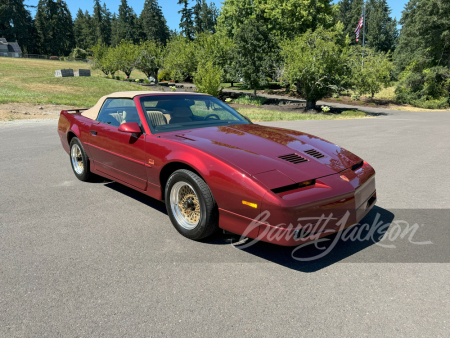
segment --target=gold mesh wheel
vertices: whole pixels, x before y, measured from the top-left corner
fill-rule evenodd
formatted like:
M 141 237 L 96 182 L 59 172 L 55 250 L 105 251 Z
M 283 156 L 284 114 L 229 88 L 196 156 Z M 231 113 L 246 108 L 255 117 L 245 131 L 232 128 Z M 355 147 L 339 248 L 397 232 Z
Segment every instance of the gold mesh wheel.
M 201 210 L 199 200 L 197 195 L 195 191 L 189 183 L 183 181 L 175 183 L 172 187 L 170 195 L 170 205 L 173 213 L 179 225 L 188 230 L 194 229 L 199 223 L 201 214 Z
M 74 143 L 71 149 L 71 159 L 73 167 L 75 171 L 78 175 L 82 174 L 84 170 L 84 166 L 82 154 L 81 150 L 78 144 Z

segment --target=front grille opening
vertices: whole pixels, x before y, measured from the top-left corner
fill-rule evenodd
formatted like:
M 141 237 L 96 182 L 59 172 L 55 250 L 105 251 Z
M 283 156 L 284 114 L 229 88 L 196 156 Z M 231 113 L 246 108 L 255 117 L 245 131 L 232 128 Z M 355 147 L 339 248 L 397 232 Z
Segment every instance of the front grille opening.
M 292 163 L 297 164 L 309 161 L 307 159 L 299 155 L 294 153 L 295 154 L 284 155 L 279 157 L 279 158 Z
M 362 161 L 352 166 L 351 169 L 353 171 L 355 171 L 362 167 L 364 164 L 364 162 Z
M 311 149 L 304 152 L 309 155 L 318 159 L 325 157 L 325 155 L 324 155 L 318 151 L 314 149 Z
M 279 194 L 285 192 L 290 191 L 309 186 L 315 185 L 315 180 L 308 180 L 310 181 L 306 181 L 299 183 L 297 183 L 290 185 L 278 188 L 272 189 L 272 192 Z

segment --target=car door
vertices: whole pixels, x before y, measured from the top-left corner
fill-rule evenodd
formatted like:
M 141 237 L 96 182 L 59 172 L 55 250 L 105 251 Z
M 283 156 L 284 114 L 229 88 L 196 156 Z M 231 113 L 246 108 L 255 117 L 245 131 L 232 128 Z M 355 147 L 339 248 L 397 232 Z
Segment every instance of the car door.
M 100 111 L 96 122 L 93 123 L 90 129 L 89 144 L 91 155 L 96 169 L 113 177 L 118 180 L 129 184 L 141 190 L 145 190 L 147 185 L 147 177 L 145 163 L 145 137 L 144 133 L 138 134 L 132 134 L 119 131 L 118 128 L 122 123 L 131 122 L 136 122 L 142 126 L 142 122 L 137 111 L 134 100 L 121 98 L 112 98 L 106 100 Z

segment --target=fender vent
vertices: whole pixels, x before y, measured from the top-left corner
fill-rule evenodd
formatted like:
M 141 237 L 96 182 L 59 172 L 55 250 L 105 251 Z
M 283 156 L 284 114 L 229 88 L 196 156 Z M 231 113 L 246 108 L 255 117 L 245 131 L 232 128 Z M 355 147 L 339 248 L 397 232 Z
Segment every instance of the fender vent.
M 285 155 L 278 157 L 281 159 L 292 163 L 297 164 L 309 161 L 307 159 L 301 156 L 294 153 L 294 154 Z
M 326 156 L 314 149 L 311 149 L 304 152 L 309 155 L 318 159 L 321 158 L 325 157 Z

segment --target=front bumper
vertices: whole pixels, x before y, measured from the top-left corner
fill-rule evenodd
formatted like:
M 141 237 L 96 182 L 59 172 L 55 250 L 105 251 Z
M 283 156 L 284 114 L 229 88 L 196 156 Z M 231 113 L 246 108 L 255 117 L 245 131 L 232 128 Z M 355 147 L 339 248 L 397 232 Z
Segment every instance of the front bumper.
M 371 166 L 365 162 L 363 166 L 355 171 L 349 169 L 337 174 L 317 179 L 314 186 L 304 188 L 280 194 L 269 192 L 263 198 L 259 216 L 252 220 L 220 209 L 221 227 L 229 231 L 251 238 L 283 246 L 296 246 L 340 231 L 359 223 L 376 204 L 375 172 Z

